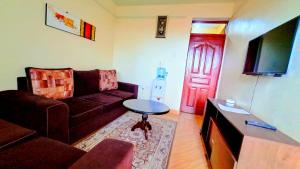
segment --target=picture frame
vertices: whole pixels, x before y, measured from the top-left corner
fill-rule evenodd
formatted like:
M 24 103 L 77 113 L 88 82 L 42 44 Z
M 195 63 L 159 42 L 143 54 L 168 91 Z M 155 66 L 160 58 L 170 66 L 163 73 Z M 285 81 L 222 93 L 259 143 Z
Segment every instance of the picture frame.
M 157 19 L 157 27 L 156 34 L 156 38 L 166 38 L 166 34 L 167 22 L 167 18 L 169 17 L 165 16 L 158 16 Z
M 95 41 L 95 37 L 96 27 L 84 21 L 83 20 L 73 16 L 66 11 L 59 9 L 55 7 L 50 4 L 46 3 L 45 20 L 45 25 L 53 28 L 57 29 L 79 36 L 83 37 L 90 40 Z
M 65 11 L 62 10 L 54 7 L 53 5 L 46 3 L 46 10 L 45 25 L 49 26 L 50 27 L 64 31 L 72 34 L 80 36 L 80 19 L 76 17 L 70 15 L 69 12 Z

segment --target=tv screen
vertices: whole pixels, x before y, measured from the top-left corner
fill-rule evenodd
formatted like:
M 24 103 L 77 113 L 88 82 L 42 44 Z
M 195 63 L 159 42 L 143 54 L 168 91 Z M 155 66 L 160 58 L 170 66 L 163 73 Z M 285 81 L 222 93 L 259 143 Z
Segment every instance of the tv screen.
M 293 47 L 294 39 L 297 29 L 299 20 L 300 19 L 296 18 L 278 27 L 255 39 L 250 41 L 249 45 L 243 74 L 254 75 L 268 75 L 279 76 L 286 73 L 288 66 L 292 49 Z

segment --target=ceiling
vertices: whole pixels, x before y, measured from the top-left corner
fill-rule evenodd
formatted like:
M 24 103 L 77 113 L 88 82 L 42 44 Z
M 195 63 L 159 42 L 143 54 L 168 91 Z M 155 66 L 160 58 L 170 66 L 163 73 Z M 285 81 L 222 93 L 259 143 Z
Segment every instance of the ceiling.
M 117 5 L 123 6 L 128 5 L 146 5 L 169 4 L 183 4 L 200 3 L 206 3 L 223 2 L 233 2 L 236 0 L 111 0 Z

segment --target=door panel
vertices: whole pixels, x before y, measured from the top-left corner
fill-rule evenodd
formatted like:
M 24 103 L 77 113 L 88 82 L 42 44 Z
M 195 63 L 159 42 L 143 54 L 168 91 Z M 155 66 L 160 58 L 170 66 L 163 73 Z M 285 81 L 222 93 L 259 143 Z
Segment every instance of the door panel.
M 194 87 L 190 87 L 192 88 L 189 88 L 188 96 L 188 100 L 187 105 L 191 107 L 193 107 L 195 103 L 196 96 L 197 90 L 198 89 Z
M 224 140 L 224 139 L 218 128 L 213 120 L 211 120 L 210 123 L 211 124 L 210 133 L 209 143 L 211 148 L 211 153 L 210 158 L 211 168 L 214 169 L 234 169 L 236 164 L 236 161 L 228 146 Z
M 190 41 L 186 66 L 186 71 L 184 80 L 184 84 L 181 102 L 181 111 L 184 112 L 199 114 L 203 114 L 205 104 L 207 97 L 215 97 L 215 94 L 221 65 L 225 38 L 225 35 L 218 35 L 196 34 L 191 34 Z
M 210 83 L 210 79 L 205 78 L 193 77 L 192 76 L 191 81 L 190 83 L 201 84 L 205 85 L 209 85 Z

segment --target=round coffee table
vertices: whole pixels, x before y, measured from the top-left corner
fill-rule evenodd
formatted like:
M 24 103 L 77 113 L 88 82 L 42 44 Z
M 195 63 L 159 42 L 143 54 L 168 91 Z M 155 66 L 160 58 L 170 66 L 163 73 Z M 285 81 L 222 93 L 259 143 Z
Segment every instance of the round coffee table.
M 170 110 L 168 106 L 159 102 L 149 100 L 135 99 L 131 99 L 123 102 L 123 105 L 128 109 L 136 113 L 142 114 L 142 120 L 135 124 L 131 129 L 131 131 L 133 131 L 137 128 L 143 129 L 145 136 L 146 141 L 148 138 L 147 134 L 148 130 L 151 130 L 152 128 L 151 124 L 147 121 L 148 117 L 148 115 L 160 115 L 168 113 Z

